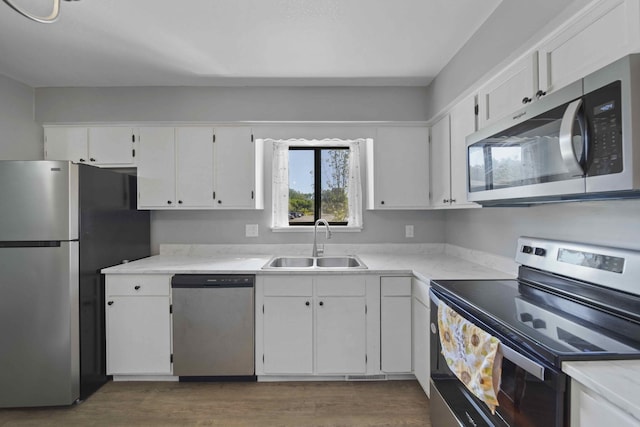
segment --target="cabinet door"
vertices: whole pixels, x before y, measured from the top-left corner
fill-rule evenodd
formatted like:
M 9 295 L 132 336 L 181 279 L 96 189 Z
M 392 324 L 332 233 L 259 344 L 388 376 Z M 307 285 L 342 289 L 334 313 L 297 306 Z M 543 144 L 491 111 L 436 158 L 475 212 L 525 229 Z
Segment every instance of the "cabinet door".
M 264 306 L 263 323 L 263 366 L 265 374 L 313 374 L 313 368 L 313 306 L 311 297 L 265 297 L 263 302 Z
M 101 165 L 111 165 L 118 166 L 134 164 L 133 150 L 134 140 L 134 132 L 132 128 L 126 127 L 91 127 L 89 130 L 89 160 L 90 164 Z
M 411 277 L 381 277 L 381 368 L 384 373 L 410 373 L 412 369 L 412 347 L 411 342 L 412 338 L 411 295 Z
M 537 51 L 526 55 L 512 64 L 486 85 L 481 88 L 478 93 L 479 123 L 479 129 L 521 108 L 526 104 L 534 100 L 538 87 L 538 78 Z
M 450 183 L 451 179 L 450 170 L 450 117 L 447 115 L 431 126 L 431 194 L 432 207 L 449 207 L 451 198 L 450 191 Z
M 213 146 L 214 128 L 198 127 L 178 127 L 176 131 L 176 174 L 177 202 L 179 207 L 209 207 L 213 205 Z
M 216 208 L 248 209 L 254 207 L 255 193 L 255 171 L 254 144 L 252 140 L 251 127 L 219 127 L 214 130 L 216 134 L 214 151 L 215 167 L 215 179 L 214 184 L 216 196 L 215 204 Z
M 45 138 L 45 160 L 66 160 L 83 163 L 88 162 L 88 154 L 87 145 L 88 131 L 86 127 L 49 127 L 44 130 Z
M 170 327 L 169 298 L 164 296 L 136 296 L 107 297 L 106 313 L 107 355 L 107 375 L 162 374 L 171 374 L 170 351 Z
M 555 36 L 540 46 L 540 88 L 549 93 L 569 84 L 629 53 L 639 50 L 638 1 L 605 0 L 594 2 Z
M 451 204 L 455 207 L 461 206 L 470 207 L 480 207 L 480 205 L 467 201 L 467 180 L 466 182 L 467 170 L 466 137 L 476 131 L 476 117 L 474 112 L 475 106 L 475 97 L 471 96 L 463 100 L 452 109 L 450 113 L 450 164 L 451 186 Z
M 615 406 L 603 397 L 574 380 L 571 381 L 571 427 L 598 427 L 605 426 L 628 427 L 636 427 L 640 425 L 640 421 L 618 407 Z
M 173 207 L 175 200 L 175 153 L 174 128 L 154 127 L 140 129 L 139 153 L 137 174 L 138 190 L 138 204 L 140 208 L 155 207 Z
M 413 327 L 412 331 L 413 337 L 413 363 L 414 375 L 427 395 L 429 394 L 430 359 L 429 342 L 430 344 L 429 327 L 430 318 L 429 313 L 429 308 L 416 298 L 412 299 L 412 307 Z
M 368 209 L 424 209 L 429 208 L 429 160 L 428 127 L 382 127 L 377 129 L 377 135 L 373 144 L 373 157 L 369 157 L 369 182 L 373 182 L 373 186 L 369 185 L 368 202 Z
M 364 297 L 317 297 L 315 301 L 316 307 L 316 374 L 357 374 L 366 372 L 366 305 Z

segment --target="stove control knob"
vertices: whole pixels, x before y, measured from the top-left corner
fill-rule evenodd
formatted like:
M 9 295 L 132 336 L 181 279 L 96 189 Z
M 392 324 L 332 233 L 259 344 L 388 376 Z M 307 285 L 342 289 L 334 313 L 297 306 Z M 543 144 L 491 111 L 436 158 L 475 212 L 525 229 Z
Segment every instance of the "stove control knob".
M 544 320 L 540 319 L 537 319 L 533 320 L 533 328 L 538 329 L 546 329 L 546 323 Z
M 532 246 L 524 245 L 521 250 L 523 253 L 530 254 L 533 252 L 533 248 L 531 247 Z
M 545 256 L 546 252 L 546 250 L 542 248 L 535 248 L 534 253 L 537 256 Z

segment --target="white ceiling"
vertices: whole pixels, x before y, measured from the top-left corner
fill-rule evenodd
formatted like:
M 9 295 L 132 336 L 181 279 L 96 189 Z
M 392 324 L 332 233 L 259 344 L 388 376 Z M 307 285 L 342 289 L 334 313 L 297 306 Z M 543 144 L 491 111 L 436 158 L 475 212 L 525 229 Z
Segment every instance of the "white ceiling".
M 62 1 L 59 21 L 52 24 L 41 24 L 27 20 L 0 1 L 0 73 L 34 87 L 67 86 L 294 85 L 427 85 L 497 7 L 501 0 L 136 0 L 82 0 L 71 2 Z M 45 16 L 50 12 L 52 0 L 13 0 L 16 4 Z

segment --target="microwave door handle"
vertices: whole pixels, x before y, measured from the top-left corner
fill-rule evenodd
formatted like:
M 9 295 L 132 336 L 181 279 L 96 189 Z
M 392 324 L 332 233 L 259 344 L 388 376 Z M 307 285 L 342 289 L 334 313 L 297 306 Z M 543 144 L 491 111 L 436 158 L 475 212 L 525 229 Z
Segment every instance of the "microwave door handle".
M 563 162 L 569 173 L 573 176 L 584 176 L 584 171 L 576 155 L 573 144 L 573 124 L 575 121 L 582 105 L 582 99 L 578 99 L 578 100 L 571 102 L 566 109 L 561 122 L 559 137 L 560 152 Z

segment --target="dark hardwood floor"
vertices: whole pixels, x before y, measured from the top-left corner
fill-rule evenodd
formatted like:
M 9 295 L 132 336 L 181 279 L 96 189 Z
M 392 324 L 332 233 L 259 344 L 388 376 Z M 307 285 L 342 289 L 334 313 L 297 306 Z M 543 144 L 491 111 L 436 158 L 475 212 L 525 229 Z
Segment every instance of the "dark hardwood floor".
M 110 382 L 83 403 L 65 408 L 7 409 L 0 410 L 0 426 L 156 426 L 183 425 L 216 426 L 430 426 L 427 398 L 416 381 L 381 381 L 377 382 L 306 382 L 252 383 L 182 383 L 160 382 Z

